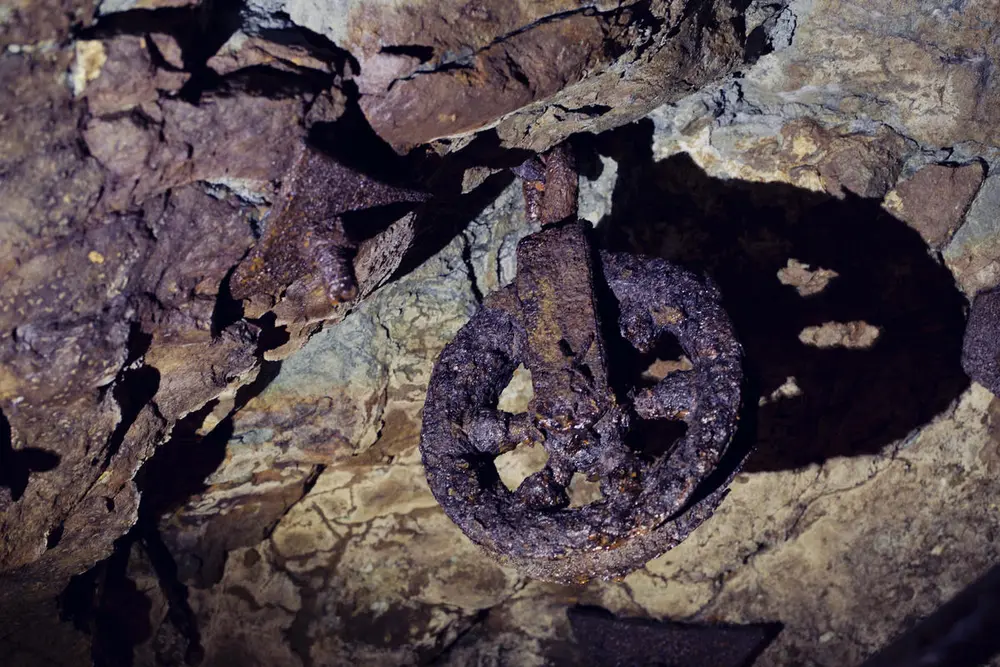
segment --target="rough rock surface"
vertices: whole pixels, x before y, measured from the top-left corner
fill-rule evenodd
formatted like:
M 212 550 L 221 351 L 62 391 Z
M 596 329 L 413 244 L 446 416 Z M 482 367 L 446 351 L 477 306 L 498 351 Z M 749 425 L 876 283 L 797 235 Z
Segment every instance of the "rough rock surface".
M 313 0 L 281 0 L 271 4 L 284 10 L 293 22 L 323 35 L 352 54 L 360 71 L 356 75 L 361 105 L 373 128 L 398 150 L 408 150 L 419 143 L 464 135 L 493 125 L 507 145 L 542 150 L 575 132 L 604 130 L 637 119 L 661 103 L 675 100 L 727 72 L 741 60 L 740 18 L 729 2 L 557 0 L 495 3 L 459 0 L 376 3 L 352 0 L 331 5 Z
M 0 257 L 0 466 L 0 571 L 4 572 L 0 612 L 15 637 L 39 604 L 49 605 L 70 579 L 110 555 L 115 541 L 136 524 L 141 484 L 152 490 L 142 469 L 158 445 L 173 438 L 185 440 L 194 430 L 184 418 L 218 407 L 223 418 L 239 387 L 255 380 L 274 322 L 249 322 L 227 294 L 226 278 L 252 245 L 275 185 L 311 127 L 336 120 L 343 109 L 340 92 L 326 80 L 297 73 L 277 79 L 257 70 L 250 86 L 244 69 L 222 80 L 206 71 L 203 60 L 217 25 L 193 11 L 116 17 L 91 28 L 92 9 L 83 4 L 72 10 L 39 17 L 25 9 L 4 10 L 5 48 L 0 57 L 3 127 L 0 131 Z M 372 238 L 361 248 L 358 275 L 384 281 L 383 257 L 371 252 Z M 401 253 L 399 243 L 390 243 L 395 265 Z
M 955 231 L 962 223 L 973 199 L 978 192 L 984 180 L 982 164 L 972 163 L 961 167 L 932 164 L 921 168 L 910 178 L 905 180 L 886 196 L 886 205 L 892 213 L 918 231 L 927 243 L 934 249 L 939 249 L 950 240 Z
M 317 3 L 295 0 L 252 0 L 239 9 L 224 3 L 47 0 L 0 9 L 0 407 L 0 662 L 6 665 L 218 664 L 561 664 L 574 649 L 566 607 L 583 602 L 628 615 L 693 621 L 782 622 L 785 627 L 757 665 L 857 665 L 985 573 L 996 561 L 1000 400 L 961 374 L 959 359 L 967 298 L 1000 284 L 1000 97 L 996 0 L 850 3 L 834 0 L 749 3 L 744 16 L 729 16 L 729 3 L 392 3 Z M 513 279 L 513 245 L 527 232 L 517 188 L 497 168 L 495 145 L 541 149 L 574 132 L 607 130 L 650 112 L 646 120 L 598 136 L 573 139 L 584 160 L 582 212 L 609 246 L 662 255 L 714 275 L 747 349 L 757 451 L 717 514 L 680 546 L 623 581 L 576 588 L 534 583 L 491 565 L 433 503 L 416 454 L 420 410 L 433 359 L 483 297 Z M 317 276 L 300 278 L 270 310 L 233 301 L 226 278 L 260 236 L 280 183 L 304 139 L 355 138 L 370 157 L 392 162 L 360 117 L 399 149 L 449 136 L 410 157 L 444 196 L 426 210 L 377 224 L 357 252 L 362 302 L 355 310 L 317 299 Z M 548 69 L 539 54 L 568 36 L 573 46 Z M 447 114 L 401 104 L 445 94 Z M 444 24 L 462 8 L 471 20 Z M 736 66 L 741 75 L 713 82 Z

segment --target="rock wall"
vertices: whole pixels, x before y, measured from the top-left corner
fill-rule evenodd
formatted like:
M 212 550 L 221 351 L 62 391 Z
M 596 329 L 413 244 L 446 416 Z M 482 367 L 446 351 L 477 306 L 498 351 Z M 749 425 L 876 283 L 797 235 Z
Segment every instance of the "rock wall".
M 757 665 L 856 665 L 988 570 L 997 557 L 995 454 L 1000 438 L 1000 400 L 965 379 L 958 360 L 967 297 L 1000 282 L 1000 205 L 996 2 L 752 3 L 738 10 L 724 2 L 494 3 L 105 2 L 40 2 L 0 12 L 0 276 L 0 598 L 3 664 L 356 664 L 559 664 L 573 648 L 565 607 L 593 602 L 618 613 L 698 621 L 780 621 L 785 627 Z M 485 295 L 512 280 L 515 242 L 528 232 L 518 189 L 500 168 L 512 149 L 542 149 L 579 131 L 573 142 L 584 163 L 581 209 L 607 246 L 660 255 L 709 272 L 720 284 L 747 351 L 758 421 L 744 430 L 758 448 L 721 509 L 684 544 L 623 581 L 568 588 L 532 582 L 488 562 L 442 514 L 425 485 L 417 451 L 420 408 L 433 359 Z M 363 235 L 356 268 L 363 300 L 332 306 L 311 271 L 291 275 L 278 293 L 233 300 L 228 279 L 266 229 L 280 183 L 307 142 L 330 148 L 341 161 L 366 158 L 435 193 L 432 202 Z M 521 380 L 508 397 L 523 404 L 530 389 Z

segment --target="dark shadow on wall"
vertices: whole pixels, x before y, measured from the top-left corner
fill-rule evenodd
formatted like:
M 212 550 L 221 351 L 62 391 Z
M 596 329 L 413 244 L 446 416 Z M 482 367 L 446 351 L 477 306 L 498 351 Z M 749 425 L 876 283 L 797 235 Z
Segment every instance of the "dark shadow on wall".
M 956 289 L 950 272 L 934 258 L 917 232 L 881 209 L 878 202 L 849 195 L 837 198 L 784 184 L 721 180 L 709 176 L 684 154 L 654 163 L 651 151 L 652 122 L 645 121 L 579 142 L 586 172 L 586 152 L 608 155 L 619 163 L 612 211 L 598 226 L 604 248 L 662 257 L 711 276 L 718 284 L 745 350 L 749 408 L 761 404 L 756 415 L 756 449 L 745 469 L 752 471 L 796 468 L 835 457 L 877 453 L 942 413 L 969 384 L 959 364 L 966 301 Z M 804 329 L 831 323 L 864 322 L 880 329 L 875 343 L 866 349 L 808 345 L 799 338 Z M 820 292 L 803 297 L 796 288 L 778 279 L 791 260 L 837 273 Z
M 31 447 L 13 448 L 14 441 L 10 424 L 4 414 L 0 411 L 0 511 L 4 511 L 10 503 L 19 501 L 28 487 L 30 476 L 34 473 L 51 471 L 57 467 L 61 459 L 59 455 L 43 449 Z

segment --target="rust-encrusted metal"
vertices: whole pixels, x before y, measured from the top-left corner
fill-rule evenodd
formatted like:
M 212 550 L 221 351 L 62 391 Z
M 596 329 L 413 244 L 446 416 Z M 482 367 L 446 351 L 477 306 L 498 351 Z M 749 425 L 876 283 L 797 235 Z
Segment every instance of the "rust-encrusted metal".
M 262 237 L 235 271 L 231 281 L 231 292 L 236 299 L 244 299 L 256 294 L 280 295 L 287 286 L 305 274 L 316 273 L 320 276 L 330 302 L 335 304 L 353 300 L 358 295 L 353 262 L 359 239 L 353 238 L 344 225 L 344 214 L 400 203 L 425 201 L 429 197 L 427 193 L 384 183 L 341 163 L 337 159 L 310 145 L 304 144 L 281 188 Z
M 1000 287 L 981 293 L 975 297 L 970 310 L 963 344 L 962 365 L 969 377 L 986 387 L 996 395 L 1000 397 Z
M 709 489 L 705 483 L 727 449 L 735 428 L 741 395 L 741 349 L 712 282 L 662 260 L 602 252 L 595 262 L 586 224 L 573 220 L 556 224 L 564 212 L 564 198 L 548 194 L 553 182 L 546 177 L 566 165 L 562 157 L 545 162 L 544 198 L 537 215 L 550 225 L 523 240 L 517 249 L 518 273 L 514 284 L 491 295 L 480 310 L 443 351 L 432 374 L 424 410 L 421 450 L 430 487 L 445 511 L 469 537 L 497 559 L 538 578 L 568 582 L 623 576 L 677 544 L 714 511 L 738 465 Z M 595 285 L 606 284 L 615 301 L 620 336 L 640 352 L 650 352 L 667 334 L 675 337 L 693 365 L 690 370 L 673 373 L 649 389 L 634 388 L 619 396 L 611 386 Z M 634 419 L 684 421 L 687 432 L 659 458 L 646 456 L 628 446 L 627 436 Z M 500 479 L 493 460 L 502 453 L 524 443 L 543 445 L 549 456 L 546 466 L 510 492 Z M 497 410 L 498 397 L 522 362 L 531 373 L 534 395 L 526 414 L 514 415 Z M 602 499 L 582 507 L 570 508 L 567 488 L 577 472 L 600 484 Z

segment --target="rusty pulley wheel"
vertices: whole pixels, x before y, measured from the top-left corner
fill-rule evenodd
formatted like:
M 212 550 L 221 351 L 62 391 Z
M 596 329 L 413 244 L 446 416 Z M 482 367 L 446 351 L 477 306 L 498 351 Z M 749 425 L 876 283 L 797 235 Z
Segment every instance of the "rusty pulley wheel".
M 518 275 L 513 285 L 493 294 L 442 353 L 433 371 L 424 408 L 421 451 L 430 487 L 449 517 L 472 539 L 496 559 L 541 579 L 565 582 L 624 576 L 679 543 L 715 510 L 739 464 L 712 477 L 735 432 L 741 396 L 741 349 L 712 282 L 662 260 L 603 252 L 593 261 L 585 224 L 572 222 L 547 228 L 523 240 L 518 249 Z M 675 337 L 693 368 L 673 373 L 651 387 L 613 390 L 598 312 L 616 312 L 621 337 L 640 352 L 647 352 L 668 334 Z M 629 425 L 639 420 L 668 419 L 684 422 L 687 430 L 668 451 L 653 459 L 629 447 Z M 550 456 L 544 469 L 526 478 L 514 492 L 499 479 L 494 458 L 522 443 L 541 444 Z M 497 410 L 498 397 L 522 362 L 531 371 L 534 394 L 527 413 L 515 415 Z M 576 472 L 600 482 L 602 499 L 581 507 L 569 507 L 567 487 Z M 598 308 L 594 285 L 606 284 L 618 307 Z

